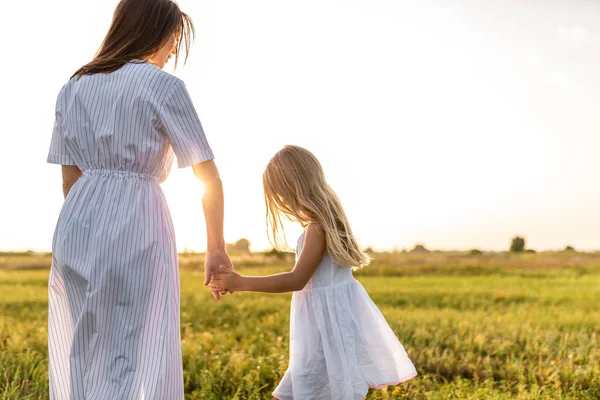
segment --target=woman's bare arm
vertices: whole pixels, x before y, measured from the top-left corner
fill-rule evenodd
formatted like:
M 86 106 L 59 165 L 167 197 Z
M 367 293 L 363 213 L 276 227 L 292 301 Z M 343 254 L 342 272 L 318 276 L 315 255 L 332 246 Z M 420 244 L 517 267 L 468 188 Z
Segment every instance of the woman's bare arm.
M 202 203 L 206 221 L 208 240 L 207 246 L 209 251 L 224 249 L 224 243 L 223 226 L 224 218 L 224 197 L 222 184 L 217 167 L 213 160 L 193 165 L 193 169 L 195 176 L 201 180 L 205 187 Z
M 225 250 L 223 227 L 224 221 L 224 197 L 222 184 L 217 167 L 213 160 L 211 160 L 193 165 L 194 174 L 203 182 L 205 189 L 202 200 L 202 204 L 206 222 L 207 236 L 207 253 L 205 263 L 205 286 L 209 283 L 212 276 L 218 272 L 220 266 L 230 269 L 234 269 L 229 257 Z M 220 297 L 218 291 L 213 291 L 213 295 L 217 301 Z
M 62 178 L 63 184 L 62 182 L 63 192 L 64 198 L 66 199 L 68 194 L 72 187 L 82 174 L 82 171 L 76 166 L 66 165 L 62 165 Z

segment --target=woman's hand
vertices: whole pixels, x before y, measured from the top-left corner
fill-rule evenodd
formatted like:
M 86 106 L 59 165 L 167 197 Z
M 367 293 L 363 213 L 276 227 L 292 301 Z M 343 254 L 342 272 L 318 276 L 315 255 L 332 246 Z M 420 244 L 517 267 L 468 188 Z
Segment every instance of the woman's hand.
M 210 287 L 212 292 L 218 292 L 226 290 L 232 293 L 243 289 L 242 285 L 244 277 L 238 273 L 232 270 L 225 268 L 220 268 L 219 273 L 212 276 L 210 283 Z
M 233 270 L 234 268 L 229 256 L 223 248 L 218 250 L 212 251 L 207 252 L 204 269 L 204 273 L 205 277 L 204 286 L 208 285 L 214 275 L 218 273 L 222 270 Z M 217 290 L 213 290 L 211 285 L 211 290 L 215 299 L 220 301 L 220 294 L 226 294 L 226 291 Z

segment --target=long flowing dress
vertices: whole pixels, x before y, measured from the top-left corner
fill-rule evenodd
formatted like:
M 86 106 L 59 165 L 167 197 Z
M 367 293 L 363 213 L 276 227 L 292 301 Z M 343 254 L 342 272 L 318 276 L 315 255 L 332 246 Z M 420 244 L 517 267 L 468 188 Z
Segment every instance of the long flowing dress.
M 279 400 L 363 400 L 370 388 L 378 388 L 388 385 L 395 385 L 415 377 L 417 373 L 405 350 L 379 310 L 360 283 L 354 279 L 350 268 L 338 265 L 326 253 L 310 280 L 302 290 L 293 293 L 290 320 L 290 357 L 288 369 L 272 396 Z M 304 233 L 299 239 L 296 253 L 298 258 L 304 246 Z
M 53 256 L 48 288 L 49 302 L 48 330 L 50 398 L 59 400 L 140 399 L 183 400 L 183 386 L 180 332 L 179 271 L 174 232 L 170 215 L 160 184 L 168 175 L 175 155 L 181 168 L 212 159 L 213 155 L 186 87 L 181 80 L 142 60 L 133 60 L 115 72 L 90 75 L 70 80 L 59 92 L 56 107 L 56 119 L 47 161 L 56 164 L 77 166 L 84 172 L 71 189 L 60 213 L 53 240 Z

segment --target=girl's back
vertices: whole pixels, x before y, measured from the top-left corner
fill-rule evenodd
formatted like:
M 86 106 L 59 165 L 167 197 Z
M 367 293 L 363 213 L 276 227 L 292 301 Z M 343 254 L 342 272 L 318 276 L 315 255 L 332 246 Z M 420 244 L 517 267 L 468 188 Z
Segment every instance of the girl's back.
M 326 252 L 321 262 L 312 276 L 302 291 L 309 291 L 313 289 L 327 288 L 340 285 L 348 284 L 354 281 L 351 268 L 341 266 L 335 263 Z M 296 258 L 298 259 L 303 249 L 305 234 L 303 233 L 299 238 L 296 250 Z

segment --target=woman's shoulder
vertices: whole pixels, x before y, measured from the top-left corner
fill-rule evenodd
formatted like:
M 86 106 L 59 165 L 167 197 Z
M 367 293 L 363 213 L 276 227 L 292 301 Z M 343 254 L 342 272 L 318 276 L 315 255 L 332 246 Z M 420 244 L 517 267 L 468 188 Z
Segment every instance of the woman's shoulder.
M 61 92 L 70 86 L 88 83 L 85 81 L 106 81 L 121 82 L 125 80 L 131 82 L 135 82 L 134 86 L 164 86 L 171 87 L 178 83 L 182 85 L 181 79 L 148 62 L 140 60 L 132 60 L 124 65 L 116 71 L 108 73 L 99 73 L 88 75 L 83 75 L 79 77 L 73 77 L 62 87 Z
M 93 91 L 104 90 L 113 94 L 117 91 L 124 91 L 132 93 L 132 97 L 141 97 L 151 100 L 153 104 L 163 104 L 172 92 L 182 92 L 176 88 L 185 88 L 183 81 L 179 78 L 150 63 L 139 60 L 135 60 L 129 62 L 119 69 L 113 72 L 106 74 L 101 73 L 72 78 L 66 83 L 60 91 L 58 96 L 57 103 L 61 103 L 61 98 L 69 98 L 71 93 L 76 93 L 82 91 L 95 90 Z
M 182 84 L 181 79 L 148 62 L 134 60 L 125 65 L 122 69 L 122 73 L 135 75 L 138 80 L 146 82 L 146 84 L 162 87 L 167 87 L 169 88 L 177 84 Z
M 171 92 L 177 87 L 183 85 L 183 81 L 179 78 L 148 62 L 139 60 L 132 60 L 115 73 L 122 75 L 124 81 L 129 81 L 130 84 L 119 86 L 143 95 L 144 97 L 148 96 L 157 100 L 159 104 L 164 102 Z M 116 80 L 122 80 L 117 77 Z

